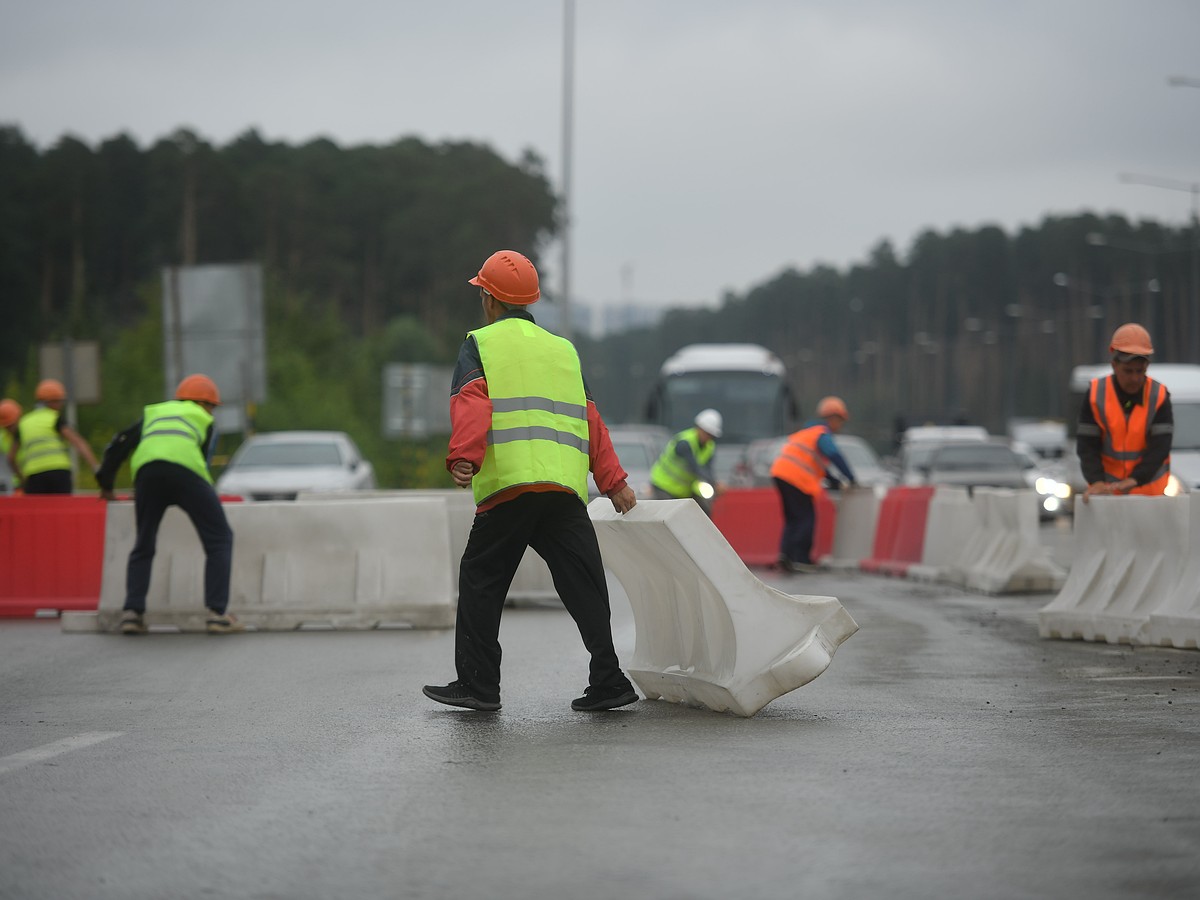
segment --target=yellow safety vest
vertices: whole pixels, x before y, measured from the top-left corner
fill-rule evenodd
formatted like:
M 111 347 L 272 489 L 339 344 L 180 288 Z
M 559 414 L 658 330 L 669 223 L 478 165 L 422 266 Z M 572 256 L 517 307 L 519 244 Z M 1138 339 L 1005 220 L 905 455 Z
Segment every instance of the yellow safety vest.
M 47 407 L 37 407 L 19 420 L 18 429 L 20 444 L 18 461 L 24 478 L 47 471 L 70 470 L 71 462 L 67 444 L 55 427 L 61 415 L 60 411 Z
M 701 447 L 697 428 L 691 428 L 677 434 L 669 443 L 651 469 L 651 481 L 654 486 L 681 500 L 697 496 L 698 482 L 692 472 L 682 465 L 676 453 L 676 446 L 681 440 L 691 447 L 694 457 L 701 467 L 705 465 L 713 458 L 716 447 L 716 441 L 709 441 L 705 446 Z
M 470 332 L 477 345 L 492 407 L 492 417 L 482 469 L 473 477 L 473 493 L 477 506 L 502 490 L 520 485 L 550 483 L 567 487 L 586 502 L 589 465 L 589 438 L 586 395 L 577 352 L 571 343 L 522 318 L 511 317 Z
M 173 400 L 147 406 L 144 411 L 141 436 L 130 463 L 132 475 L 135 479 L 141 465 L 154 461 L 165 461 L 177 464 L 197 474 L 211 484 L 212 480 L 204 454 L 204 441 L 214 417 L 196 402 Z

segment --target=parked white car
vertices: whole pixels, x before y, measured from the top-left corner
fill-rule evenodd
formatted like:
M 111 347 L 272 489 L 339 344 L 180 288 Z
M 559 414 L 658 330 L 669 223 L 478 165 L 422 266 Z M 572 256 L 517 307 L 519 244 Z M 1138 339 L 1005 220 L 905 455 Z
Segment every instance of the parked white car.
M 373 490 L 376 486 L 373 465 L 362 456 L 353 440 L 345 432 L 327 431 L 288 431 L 256 434 L 247 439 L 232 456 L 228 465 L 216 482 L 218 494 L 243 497 L 248 500 L 293 500 L 302 491 L 340 491 Z

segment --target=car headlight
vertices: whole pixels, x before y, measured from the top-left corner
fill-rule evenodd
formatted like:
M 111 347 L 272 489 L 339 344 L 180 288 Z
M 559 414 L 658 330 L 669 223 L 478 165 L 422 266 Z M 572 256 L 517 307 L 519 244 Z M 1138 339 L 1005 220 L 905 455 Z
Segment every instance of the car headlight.
M 1072 488 L 1068 483 L 1059 482 L 1055 485 L 1053 493 L 1055 497 L 1061 500 L 1069 499 L 1073 493 Z
M 1163 494 L 1169 496 L 1177 496 L 1182 493 L 1186 493 L 1186 489 L 1182 482 L 1172 473 L 1168 478 L 1168 482 Z

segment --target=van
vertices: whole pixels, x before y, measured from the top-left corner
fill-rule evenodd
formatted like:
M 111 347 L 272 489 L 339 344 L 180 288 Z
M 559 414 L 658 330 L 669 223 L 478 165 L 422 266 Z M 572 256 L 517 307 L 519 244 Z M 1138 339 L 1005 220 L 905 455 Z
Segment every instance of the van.
M 929 462 L 935 450 L 947 443 L 968 441 L 973 442 L 985 442 L 989 437 L 987 430 L 981 426 L 915 426 L 906 429 L 903 433 L 899 451 L 900 483 L 904 485 L 917 485 L 925 483 L 925 476 L 922 470 Z

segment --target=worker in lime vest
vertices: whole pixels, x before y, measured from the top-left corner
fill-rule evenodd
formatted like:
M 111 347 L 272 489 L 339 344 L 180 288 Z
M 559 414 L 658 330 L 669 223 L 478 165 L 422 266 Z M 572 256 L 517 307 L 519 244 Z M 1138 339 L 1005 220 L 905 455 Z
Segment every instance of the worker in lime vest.
M 591 658 L 588 689 L 570 704 L 575 711 L 602 711 L 634 703 L 639 697 L 620 667 L 611 632 L 609 597 L 597 538 L 586 508 L 588 471 L 619 513 L 629 512 L 637 503 L 602 419 L 585 385 L 574 345 L 538 327 L 528 309 L 540 296 L 537 270 L 529 259 L 514 250 L 501 250 L 491 255 L 470 283 L 478 287 L 486 324 L 466 335 L 453 376 L 450 404 L 452 432 L 445 462 L 457 487 L 472 487 L 477 510 L 460 566 L 455 648 L 456 680 L 446 685 L 425 685 L 424 695 L 447 705 L 482 711 L 500 710 L 500 619 L 509 587 L 528 546 L 545 560 L 564 605 L 573 618 Z
M 145 406 L 142 418 L 115 436 L 106 449 L 96 476 L 104 499 L 112 501 L 115 478 L 123 462 L 132 455 L 130 464 L 134 485 L 136 540 L 127 562 L 126 597 L 119 630 L 124 634 L 136 635 L 146 633 L 145 611 L 158 530 L 168 506 L 179 506 L 194 525 L 206 555 L 204 586 L 207 631 L 215 635 L 243 631 L 245 626 L 228 613 L 232 557 L 233 535 L 213 485 L 209 467 L 216 437 L 212 412 L 221 400 L 216 384 L 203 374 L 186 376 L 177 387 L 174 400 Z
M 1174 428 L 1171 400 L 1166 386 L 1148 377 L 1147 370 L 1154 351 L 1148 331 L 1137 323 L 1127 323 L 1116 329 L 1110 341 L 1112 374 L 1091 381 L 1081 409 L 1077 427 L 1077 450 L 1083 476 L 1088 485 L 1083 497 L 1085 504 L 1091 496 L 1114 494 L 1163 495 L 1170 480 L 1170 457 Z
M 779 567 L 792 572 L 809 572 L 817 570 L 811 557 L 816 518 L 815 503 L 824 492 L 824 483 L 827 478 L 835 480 L 828 472 L 831 465 L 840 470 L 850 484 L 855 485 L 856 479 L 848 463 L 837 447 L 832 435 L 840 432 L 849 418 L 848 408 L 839 397 L 831 396 L 822 399 L 817 406 L 817 418 L 809 421 L 791 435 L 772 465 L 770 472 L 781 499 L 785 522 L 781 537 Z
M 8 456 L 10 468 L 22 483 L 26 494 L 71 494 L 73 490 L 72 463 L 68 445 L 75 448 L 88 464 L 89 470 L 95 470 L 97 462 L 90 445 L 66 422 L 62 413 L 67 397 L 64 385 L 56 379 L 45 379 L 38 384 L 35 391 L 36 407 L 20 418 Z
M 713 469 L 716 441 L 723 435 L 723 418 L 717 410 L 709 408 L 697 413 L 692 427 L 676 434 L 668 443 L 650 471 L 654 499 L 695 499 L 707 513 L 711 514 L 711 500 L 724 488 L 716 482 Z
M 4 398 L 0 403 L 0 458 L 3 462 L 0 472 L 0 493 L 7 493 L 17 491 L 19 483 L 12 466 L 8 461 L 9 454 L 13 444 L 17 424 L 23 413 L 22 406 L 11 398 Z

